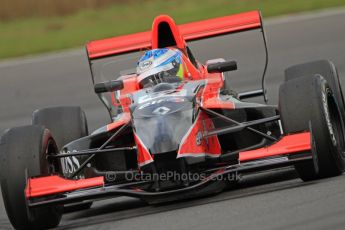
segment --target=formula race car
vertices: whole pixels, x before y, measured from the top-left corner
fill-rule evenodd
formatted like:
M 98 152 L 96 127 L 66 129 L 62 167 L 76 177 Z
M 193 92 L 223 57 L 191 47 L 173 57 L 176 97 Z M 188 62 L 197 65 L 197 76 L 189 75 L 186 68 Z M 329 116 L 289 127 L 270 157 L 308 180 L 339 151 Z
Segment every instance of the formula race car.
M 7 214 L 13 226 L 18 229 L 38 229 L 58 226 L 65 205 L 83 205 L 88 207 L 96 200 L 118 196 L 136 197 L 152 204 L 214 194 L 239 181 L 241 175 L 288 166 L 294 166 L 300 178 L 305 181 L 340 175 L 345 168 L 344 137 L 344 104 L 342 92 L 335 66 L 330 61 L 320 60 L 293 66 L 286 69 L 285 78 L 279 89 L 279 106 L 247 102 L 250 98 L 262 96 L 267 102 L 264 81 L 267 64 L 267 48 L 260 13 L 253 11 L 244 13 L 185 24 L 177 26 L 169 16 L 163 15 L 156 17 L 153 23 L 152 31 L 89 42 L 86 48 L 95 91 L 109 112 L 111 123 L 94 131 L 89 135 L 85 113 L 78 107 L 59 107 L 39 109 L 33 113 L 32 125 L 13 128 L 6 131 L 1 138 L 1 187 Z M 236 60 L 212 59 L 203 64 L 196 59 L 186 42 L 215 37 L 224 37 L 245 31 L 256 31 L 262 39 L 266 50 L 266 61 L 259 89 L 238 93 L 229 86 L 227 73 L 238 69 Z M 117 75 L 120 65 L 123 72 Z

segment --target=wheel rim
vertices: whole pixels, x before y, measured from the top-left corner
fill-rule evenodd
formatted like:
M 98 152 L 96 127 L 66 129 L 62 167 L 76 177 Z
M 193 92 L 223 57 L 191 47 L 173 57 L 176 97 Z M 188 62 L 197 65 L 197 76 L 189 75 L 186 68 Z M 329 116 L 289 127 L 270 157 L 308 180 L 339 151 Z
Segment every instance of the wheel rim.
M 51 160 L 47 157 L 54 155 L 58 153 L 58 150 L 55 141 L 51 138 L 49 138 L 47 144 L 47 146 L 45 152 L 45 157 L 46 155 L 48 165 L 47 166 L 47 173 L 49 174 L 53 174 L 59 172 L 60 166 L 57 160 Z

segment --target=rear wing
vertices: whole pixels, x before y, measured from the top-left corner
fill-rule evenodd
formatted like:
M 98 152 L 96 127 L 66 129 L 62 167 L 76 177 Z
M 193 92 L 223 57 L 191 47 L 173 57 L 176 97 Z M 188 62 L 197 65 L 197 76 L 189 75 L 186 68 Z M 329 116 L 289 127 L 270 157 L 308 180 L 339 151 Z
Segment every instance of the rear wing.
M 250 30 L 260 30 L 264 41 L 266 56 L 266 60 L 261 82 L 264 99 L 267 102 L 265 94 L 264 83 L 264 79 L 268 62 L 268 55 L 266 41 L 263 29 L 261 15 L 259 11 L 251 11 L 243 13 L 221 17 L 205 20 L 178 25 L 174 23 L 173 19 L 166 15 L 160 15 L 154 19 L 151 31 L 142 32 L 105 39 L 88 42 L 86 46 L 87 54 L 93 83 L 95 83 L 95 69 L 105 67 L 100 62 L 107 60 L 112 63 L 120 56 L 134 53 L 150 49 L 177 45 L 178 48 L 186 48 L 186 42 L 198 40 Z M 103 94 L 97 94 L 108 109 L 110 116 L 113 117 L 114 113 L 109 105 Z M 108 73 L 113 74 L 114 70 L 110 69 Z
M 262 23 L 261 16 L 259 11 L 252 11 L 223 17 L 216 18 L 184 24 L 178 26 L 181 35 L 185 41 L 190 41 L 232 33 L 240 32 L 245 30 L 262 29 Z M 149 49 L 152 47 L 152 42 L 151 31 L 137 33 L 99 40 L 89 42 L 86 46 L 88 56 L 90 60 L 104 57 Z

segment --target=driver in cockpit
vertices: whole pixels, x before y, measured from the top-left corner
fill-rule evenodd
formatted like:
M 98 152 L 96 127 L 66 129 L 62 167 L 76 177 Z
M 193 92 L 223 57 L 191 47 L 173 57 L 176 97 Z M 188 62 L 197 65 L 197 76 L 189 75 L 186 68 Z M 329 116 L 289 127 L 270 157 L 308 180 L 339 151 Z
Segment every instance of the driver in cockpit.
M 160 49 L 155 49 L 147 51 L 139 60 L 137 64 L 137 70 L 138 80 L 140 87 L 144 88 L 151 87 L 160 83 L 172 83 L 181 81 L 184 79 L 185 67 L 186 66 L 183 61 L 183 55 L 181 51 L 177 49 L 173 48 L 162 48 Z

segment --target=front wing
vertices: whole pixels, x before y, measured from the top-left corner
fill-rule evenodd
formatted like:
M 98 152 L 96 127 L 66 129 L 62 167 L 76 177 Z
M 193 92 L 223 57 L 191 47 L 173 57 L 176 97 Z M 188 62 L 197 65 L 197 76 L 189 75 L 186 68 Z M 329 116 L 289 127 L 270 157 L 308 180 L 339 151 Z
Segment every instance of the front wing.
M 138 188 L 143 185 L 153 183 L 153 181 L 137 181 L 119 184 L 106 184 L 103 176 L 85 179 L 73 180 L 65 179 L 56 175 L 28 179 L 27 186 L 25 192 L 29 207 L 33 207 L 60 204 L 65 204 L 83 201 L 88 201 L 103 198 L 119 196 L 127 196 L 140 198 L 146 200 L 150 199 L 165 200 L 172 196 L 179 197 L 187 197 L 192 196 L 202 189 L 209 185 L 220 177 L 227 175 L 240 173 L 243 174 L 256 172 L 293 165 L 303 161 L 313 161 L 315 158 L 311 149 L 311 138 L 309 132 L 286 135 L 275 143 L 266 147 L 253 150 L 240 152 L 238 164 L 221 166 L 207 171 L 209 176 L 195 184 L 185 187 L 166 191 L 148 192 Z

